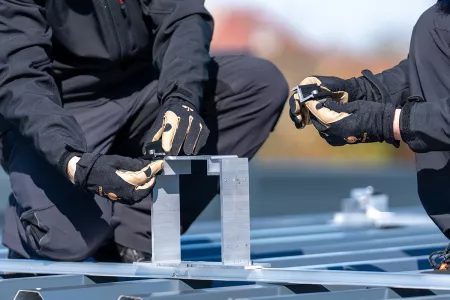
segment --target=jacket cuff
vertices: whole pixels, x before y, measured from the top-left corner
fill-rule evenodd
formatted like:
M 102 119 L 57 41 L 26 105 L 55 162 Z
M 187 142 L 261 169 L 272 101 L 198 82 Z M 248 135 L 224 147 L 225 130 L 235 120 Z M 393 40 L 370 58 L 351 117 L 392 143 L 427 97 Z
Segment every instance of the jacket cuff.
M 413 127 L 412 117 L 417 106 L 416 104 L 420 102 L 424 102 L 423 98 L 417 97 L 410 97 L 406 103 L 402 108 L 401 111 L 399 123 L 400 123 L 400 134 L 403 141 L 408 144 L 408 145 L 412 150 L 421 148 L 421 142 L 415 131 Z
M 389 92 L 382 82 L 369 70 L 364 70 L 361 72 L 363 76 L 361 78 L 369 83 L 370 88 L 376 93 L 376 99 L 371 99 L 371 100 L 376 102 L 385 104 L 392 103 L 392 100 Z M 370 94 L 369 93 L 368 94 L 366 90 L 366 95 Z M 368 88 L 367 86 L 366 89 Z
M 65 177 L 67 177 L 67 172 L 68 164 L 71 159 L 76 156 L 80 156 L 80 158 L 82 154 L 80 153 L 71 152 L 65 151 L 67 152 L 64 152 L 60 159 L 58 164 Z
M 70 146 L 66 146 L 64 151 L 57 163 L 58 168 L 67 179 L 67 172 L 68 164 L 71 159 L 76 156 L 81 157 L 84 153 L 84 152 L 74 148 Z
M 195 110 L 197 112 L 199 112 L 201 107 L 201 99 L 197 97 L 189 91 L 179 86 L 178 83 L 174 82 L 168 87 L 166 92 L 161 96 L 161 102 L 162 105 L 174 98 L 176 98 L 187 102 L 191 104 L 191 108 Z

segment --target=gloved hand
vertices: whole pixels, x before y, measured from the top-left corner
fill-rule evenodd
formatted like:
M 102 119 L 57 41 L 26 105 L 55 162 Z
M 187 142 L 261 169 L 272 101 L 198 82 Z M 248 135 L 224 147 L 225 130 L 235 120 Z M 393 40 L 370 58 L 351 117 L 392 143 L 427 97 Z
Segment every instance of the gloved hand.
M 162 146 L 165 152 L 171 155 L 178 155 L 184 143 L 183 152 L 187 155 L 198 154 L 199 150 L 205 145 L 210 132 L 202 118 L 193 107 L 190 103 L 177 98 L 171 98 L 166 101 L 162 107 L 158 116 L 152 127 L 147 135 L 147 140 L 153 142 L 157 141 L 162 138 Z
M 360 92 L 360 87 L 357 83 L 356 78 L 344 79 L 338 77 L 330 76 L 316 76 L 312 78 L 314 78 L 320 82 L 319 85 L 324 89 L 331 91 L 340 95 L 341 97 L 341 102 L 350 102 L 355 100 L 359 100 Z
M 335 77 L 307 77 L 299 84 L 302 85 L 315 84 L 319 85 L 322 91 L 328 92 L 332 91 L 332 98 L 337 101 L 344 102 L 348 102 L 349 95 L 344 88 L 345 88 L 345 80 Z M 302 103 L 299 102 L 299 96 L 294 88 L 292 95 L 289 100 L 290 110 L 289 114 L 291 119 L 294 123 L 297 129 L 303 129 L 307 125 L 311 124 L 310 113 L 309 107 L 315 107 L 319 102 L 312 100 Z
M 153 162 L 129 158 L 116 155 L 106 155 L 86 153 L 82 155 L 76 166 L 74 177 L 74 183 L 76 187 L 101 196 L 111 200 L 130 205 L 139 202 L 149 195 L 155 183 L 155 177 L 163 168 L 163 161 L 159 160 Z
M 312 122 L 323 138 L 332 146 L 342 146 L 348 144 L 368 143 L 377 142 L 386 142 L 399 148 L 399 141 L 395 141 L 393 126 L 395 111 L 395 107 L 391 104 L 384 104 L 360 100 L 348 103 L 340 103 L 333 100 L 328 100 L 323 103 L 318 103 L 315 108 L 311 108 L 312 118 Z
M 332 98 L 342 103 L 352 102 L 358 100 L 365 100 L 370 102 L 387 103 L 393 103 L 391 96 L 385 85 L 369 70 L 364 70 L 361 77 L 354 77 L 347 79 L 343 79 L 331 76 L 321 76 L 309 77 L 303 80 L 300 85 L 307 84 L 318 84 L 323 91 L 333 92 Z M 290 100 L 290 112 L 291 118 L 299 129 L 303 128 L 307 125 L 311 124 L 310 119 L 309 110 L 308 108 L 316 106 L 317 101 L 311 101 L 301 104 L 297 101 L 295 101 L 298 96 L 295 91 Z

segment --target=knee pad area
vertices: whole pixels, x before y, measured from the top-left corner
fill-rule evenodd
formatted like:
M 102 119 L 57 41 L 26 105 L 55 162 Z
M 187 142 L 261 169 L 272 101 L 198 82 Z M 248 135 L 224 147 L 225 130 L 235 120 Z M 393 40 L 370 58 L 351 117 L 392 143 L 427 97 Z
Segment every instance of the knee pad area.
M 58 261 L 82 261 L 93 255 L 93 253 L 101 246 L 101 236 L 95 243 L 89 242 L 93 239 L 86 239 L 69 221 L 65 216 L 61 215 L 55 206 L 52 206 L 47 208 L 38 210 L 28 211 L 24 213 L 20 216 L 20 220 L 25 232 L 25 242 L 30 250 L 39 256 L 45 258 Z

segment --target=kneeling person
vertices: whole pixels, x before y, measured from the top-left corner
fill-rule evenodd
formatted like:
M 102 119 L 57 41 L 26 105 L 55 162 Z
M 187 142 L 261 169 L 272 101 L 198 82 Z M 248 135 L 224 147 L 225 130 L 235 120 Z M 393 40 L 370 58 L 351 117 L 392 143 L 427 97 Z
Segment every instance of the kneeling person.
M 171 155 L 230 154 L 251 158 L 263 144 L 276 124 L 288 95 L 287 83 L 277 68 L 268 61 L 245 55 L 210 56 L 210 46 L 213 30 L 213 19 L 200 0 L 190 1 L 161 0 L 147 1 L 72 1 L 48 0 L 45 4 L 40 1 L 17 0 L 0 2 L 0 39 L 6 41 L 0 45 L 0 128 L 1 162 L 10 179 L 12 193 L 5 216 L 3 243 L 10 251 L 9 257 L 32 258 L 66 261 L 80 261 L 90 257 L 103 261 L 133 262 L 151 259 L 150 201 L 157 174 L 163 167 L 163 161 L 148 161 L 141 159 L 144 143 L 161 140 L 164 150 Z M 181 196 L 181 231 L 185 232 L 218 191 L 217 177 L 189 176 L 180 180 Z

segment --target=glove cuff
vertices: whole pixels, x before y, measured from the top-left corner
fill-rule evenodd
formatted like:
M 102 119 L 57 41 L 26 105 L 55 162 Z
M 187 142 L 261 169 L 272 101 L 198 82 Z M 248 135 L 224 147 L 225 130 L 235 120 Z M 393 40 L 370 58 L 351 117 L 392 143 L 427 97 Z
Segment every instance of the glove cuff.
M 76 170 L 74 176 L 74 183 L 77 188 L 85 190 L 87 185 L 87 181 L 92 168 L 97 160 L 103 154 L 98 154 L 86 153 L 82 155 L 80 159 L 77 163 Z
M 381 81 L 369 70 L 362 70 L 362 76 L 357 78 L 353 78 L 348 81 L 354 80 L 359 88 L 355 88 L 353 89 L 359 91 L 359 94 L 352 95 L 357 100 L 365 98 L 368 102 L 369 101 L 381 103 L 385 104 L 392 103 L 392 100 L 389 92 Z
M 164 102 L 163 107 L 167 107 L 174 104 L 181 105 L 186 105 L 190 108 L 197 112 L 198 112 L 195 106 L 190 102 L 185 100 L 174 96 L 169 98 Z
M 400 145 L 400 141 L 396 140 L 394 136 L 394 125 L 393 127 L 395 112 L 395 107 L 391 104 L 386 104 L 384 109 L 383 118 L 383 140 L 387 143 L 391 144 L 398 149 Z

